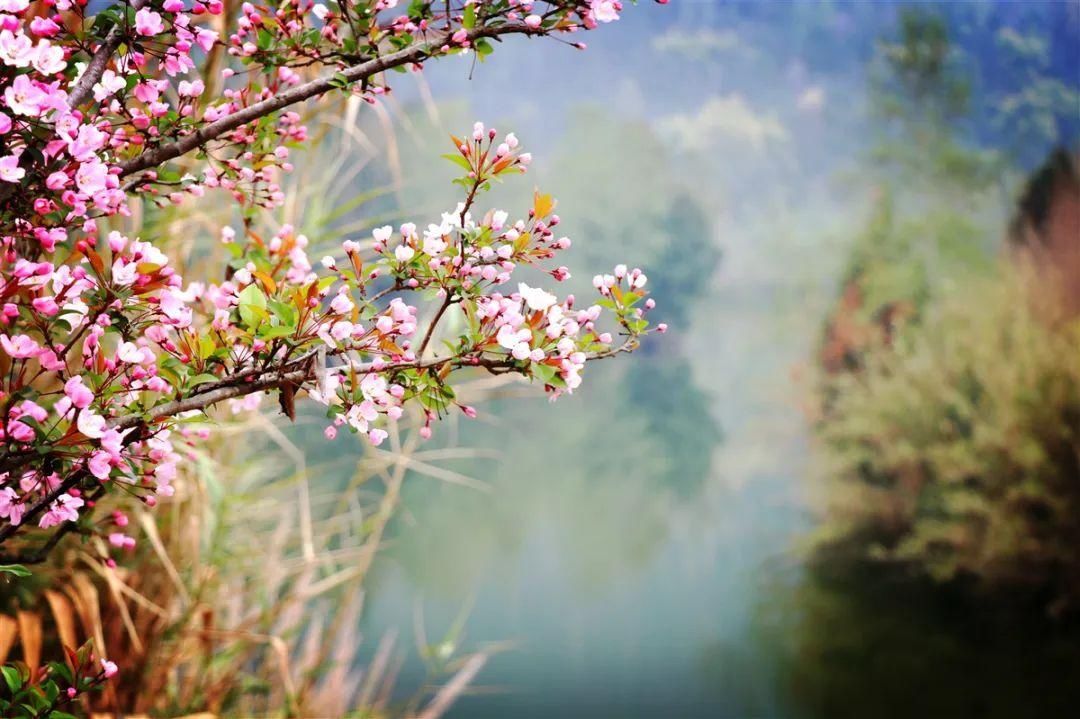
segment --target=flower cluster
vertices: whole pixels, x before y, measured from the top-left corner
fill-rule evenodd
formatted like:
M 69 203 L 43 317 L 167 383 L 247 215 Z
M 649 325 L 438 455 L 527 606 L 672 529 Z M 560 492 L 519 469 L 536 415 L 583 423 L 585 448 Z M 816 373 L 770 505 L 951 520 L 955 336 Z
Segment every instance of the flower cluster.
M 221 0 L 124 0 L 89 16 L 85 0 L 0 0 L 0 546 L 31 526 L 53 539 L 5 558 L 39 562 L 58 534 L 77 532 L 103 535 L 117 552 L 132 547 L 122 512 L 95 525 L 91 510 L 110 489 L 152 504 L 171 493 L 184 444 L 200 439 L 184 422 L 222 402 L 249 411 L 263 393 L 274 391 L 289 415 L 298 392 L 328 406 L 328 438 L 344 426 L 378 444 L 411 402 L 423 407 L 427 437 L 433 420 L 457 406 L 452 374 L 472 368 L 530 376 L 555 396 L 578 388 L 586 361 L 633 349 L 647 329 L 644 274 L 617 268 L 593 305 L 557 296 L 512 276 L 518 268 L 548 262 L 567 247 L 551 197 L 537 192 L 525 217 L 513 221 L 505 210 L 476 211 L 476 199 L 496 179 L 525 171 L 531 158 L 513 137 L 476 125 L 470 137 L 453 139 L 464 200 L 434 223 L 380 228 L 370 237 L 344 239 L 337 251 L 312 262 L 308 239 L 288 226 L 266 239 L 251 231 L 253 214 L 283 201 L 279 175 L 290 170 L 290 152 L 308 139 L 296 105 L 344 90 L 374 102 L 387 91 L 386 69 L 417 69 L 434 56 L 468 52 L 485 59 L 501 36 L 578 33 L 619 18 L 619 0 L 338 0 L 284 0 L 274 5 L 244 4 L 228 19 Z M 220 232 L 232 258 L 221 277 L 183 279 L 154 240 L 122 230 L 137 204 L 194 202 L 206 192 L 226 192 L 241 206 L 245 223 Z M 565 266 L 546 270 L 556 282 L 570 277 Z M 456 331 L 447 335 L 445 319 L 454 316 Z

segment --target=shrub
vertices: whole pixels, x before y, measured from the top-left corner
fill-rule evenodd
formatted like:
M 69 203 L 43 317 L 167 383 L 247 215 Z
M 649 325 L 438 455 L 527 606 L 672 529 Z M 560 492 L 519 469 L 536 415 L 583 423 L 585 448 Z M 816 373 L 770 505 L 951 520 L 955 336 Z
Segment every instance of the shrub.
M 1080 322 L 1054 322 L 1034 310 L 1030 291 L 1012 270 L 1004 269 L 989 279 L 968 282 L 924 310 L 921 320 L 899 331 L 892 348 L 878 347 L 864 353 L 861 371 L 835 375 L 824 381 L 832 403 L 819 432 L 826 451 L 828 525 L 818 536 L 817 552 L 839 552 L 852 559 L 885 562 L 947 582 L 969 582 L 983 589 L 1025 588 L 1063 608 L 1080 597 Z

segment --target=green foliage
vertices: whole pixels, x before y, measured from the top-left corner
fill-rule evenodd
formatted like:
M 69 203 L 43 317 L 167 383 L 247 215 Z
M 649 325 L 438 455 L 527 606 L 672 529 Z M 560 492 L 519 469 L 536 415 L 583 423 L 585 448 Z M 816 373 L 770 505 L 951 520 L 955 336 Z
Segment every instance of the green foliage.
M 20 661 L 0 666 L 0 713 L 6 719 L 75 719 L 73 712 L 78 712 L 79 695 L 97 690 L 107 678 L 104 670 L 97 663 L 89 643 L 76 650 L 67 650 L 68 663 L 53 662 L 38 670 L 33 670 Z
M 903 12 L 897 39 L 881 43 L 873 75 L 873 96 L 882 132 L 872 155 L 882 188 L 870 222 L 856 241 L 845 277 L 845 298 L 831 319 L 827 340 L 830 376 L 823 380 L 824 414 L 818 430 L 830 485 L 826 491 L 827 522 L 818 532 L 814 555 L 820 560 L 838 557 L 900 568 L 916 576 L 992 590 L 1029 590 L 1060 610 L 1080 598 L 1080 558 L 1077 554 L 1080 459 L 1080 328 L 1063 326 L 1034 313 L 1032 294 L 1011 269 L 994 267 L 992 258 L 1008 207 L 993 190 L 1013 183 L 1005 153 L 983 150 L 961 139 L 971 111 L 966 88 L 972 77 L 940 17 L 922 8 Z M 1034 87 L 1046 63 L 1045 48 L 1030 37 L 1002 32 L 998 39 L 1025 69 L 1027 86 Z M 1028 108 L 1019 112 L 1039 123 Z
M 877 90 L 892 94 L 879 106 L 886 116 L 908 117 L 910 107 L 915 106 L 918 116 L 936 122 L 945 122 L 961 116 L 968 108 L 971 84 L 956 66 L 957 59 L 944 18 L 934 12 L 918 8 L 906 8 L 900 12 L 900 26 L 899 37 L 892 41 L 882 42 L 879 46 L 879 56 L 887 65 L 887 80 Z
M 965 139 L 964 124 L 972 115 L 971 90 L 972 72 L 968 59 L 955 47 L 944 19 L 934 11 L 921 8 L 909 8 L 901 12 L 899 37 L 881 41 L 871 65 L 870 87 L 873 113 L 878 121 L 879 140 L 870 155 L 891 180 L 905 184 L 931 182 L 936 190 L 968 191 L 990 187 L 1004 167 L 1000 151 L 980 147 L 969 138 Z
M 914 316 L 951 284 L 965 277 L 982 276 L 993 267 L 992 250 L 984 222 L 970 213 L 943 206 L 932 206 L 922 203 L 922 212 L 904 211 L 903 200 L 911 201 L 911 193 L 898 193 L 885 189 L 874 205 L 865 227 L 855 240 L 843 281 L 857 284 L 862 297 L 859 313 L 861 321 L 872 322 L 887 306 L 905 303 Z
M 20 578 L 32 576 L 32 572 L 23 565 L 15 564 L 13 565 L 0 565 L 0 574 L 7 574 L 16 577 L 20 577 Z
M 835 550 L 862 559 L 895 563 L 942 581 L 973 578 L 984 587 L 1024 586 L 1064 603 L 1080 599 L 1080 445 L 1080 325 L 1051 326 L 1031 308 L 1031 300 L 1019 281 L 1004 274 L 983 281 L 967 283 L 898 337 L 894 346 L 867 352 L 860 373 L 843 373 L 826 381 L 834 403 L 819 431 L 829 457 L 827 473 L 832 479 L 828 505 L 829 523 L 819 536 L 818 550 Z

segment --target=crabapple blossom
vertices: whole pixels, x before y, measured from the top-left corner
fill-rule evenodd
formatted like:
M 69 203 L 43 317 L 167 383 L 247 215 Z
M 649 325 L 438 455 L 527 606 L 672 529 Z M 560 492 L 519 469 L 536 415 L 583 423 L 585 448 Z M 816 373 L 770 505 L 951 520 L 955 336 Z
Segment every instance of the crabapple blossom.
M 532 159 L 517 137 L 477 123 L 466 136 L 451 138 L 462 202 L 439 216 L 337 238 L 333 248 L 319 247 L 292 226 L 259 235 L 257 219 L 285 202 L 281 181 L 293 154 L 310 140 L 303 118 L 327 95 L 344 92 L 374 104 L 390 91 L 387 69 L 416 69 L 438 57 L 469 52 L 483 60 L 506 35 L 548 36 L 585 31 L 617 19 L 623 5 L 616 0 L 477 0 L 473 2 L 349 0 L 316 4 L 289 0 L 270 6 L 243 3 L 228 20 L 205 22 L 227 8 L 220 0 L 131 0 L 109 11 L 129 20 L 99 22 L 101 7 L 64 0 L 0 0 L 0 311 L 0 544 L 7 561 L 40 562 L 66 533 L 100 536 L 112 550 L 130 549 L 135 540 L 92 519 L 93 510 L 108 493 L 152 507 L 175 492 L 186 446 L 199 440 L 189 422 L 256 410 L 264 393 L 278 393 L 281 409 L 291 416 L 294 396 L 305 396 L 327 408 L 327 440 L 346 429 L 379 446 L 394 421 L 422 415 L 421 438 L 431 437 L 433 421 L 454 412 L 477 416 L 453 391 L 458 376 L 470 372 L 512 373 L 534 381 L 554 398 L 580 387 L 587 362 L 633 350 L 649 330 L 645 273 L 624 268 L 598 278 L 599 298 L 592 305 L 513 279 L 519 267 L 544 266 L 572 244 L 556 234 L 555 199 L 538 191 L 520 212 L 478 206 L 491 183 L 526 171 Z M 207 193 L 219 193 L 235 203 L 245 223 L 212 231 L 211 238 L 230 259 L 216 277 L 184 277 L 155 237 L 135 233 L 132 219 L 157 206 L 194 204 Z M 558 282 L 570 277 L 566 266 L 545 270 Z M 102 677 L 114 676 L 116 664 L 101 659 Z M 112 525 L 123 529 L 127 516 L 113 513 Z

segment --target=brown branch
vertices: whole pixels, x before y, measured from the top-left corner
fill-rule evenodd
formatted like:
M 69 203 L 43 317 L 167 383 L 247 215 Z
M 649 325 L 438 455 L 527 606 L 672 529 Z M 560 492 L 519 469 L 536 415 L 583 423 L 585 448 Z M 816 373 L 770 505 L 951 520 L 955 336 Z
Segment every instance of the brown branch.
M 453 295 L 449 289 L 443 288 L 446 293 L 446 297 L 429 325 L 416 353 L 417 358 L 422 358 L 427 347 L 440 321 L 447 310 L 454 302 Z
M 68 106 L 74 108 L 80 105 L 90 97 L 93 87 L 101 78 L 111 58 L 125 38 L 128 29 L 126 20 L 113 26 L 108 33 L 102 43 L 94 53 L 85 70 L 68 97 Z M 137 11 L 148 4 L 148 0 L 132 0 L 131 7 Z
M 20 524 L 8 524 L 0 530 L 0 544 L 33 521 L 50 504 L 62 495 L 79 484 L 84 479 L 91 476 L 87 470 L 81 468 L 76 470 L 52 492 L 24 512 Z
M 230 377 L 213 384 L 211 389 L 185 398 L 155 406 L 145 412 L 125 415 L 111 420 L 110 426 L 120 429 L 146 427 L 156 420 L 191 411 L 203 411 L 220 402 L 280 386 L 285 383 L 301 384 L 311 379 L 313 367 L 310 361 L 314 355 L 309 355 L 289 363 L 293 366 L 300 360 L 306 363 L 304 367 L 297 369 L 280 368 L 253 379 Z M 521 371 L 518 361 L 508 358 L 451 356 L 422 361 L 380 365 L 368 364 L 358 369 L 360 373 L 387 372 L 399 369 L 426 369 L 449 364 L 458 368 L 481 368 L 495 375 Z M 0 529 L 0 545 L 30 523 L 56 499 L 92 475 L 83 467 L 76 470 L 55 489 L 27 510 L 20 525 L 8 524 Z M 40 559 L 33 553 L 27 553 L 21 563 L 41 562 L 63 535 L 73 530 L 65 525 L 43 546 Z M 590 361 L 609 358 L 637 348 L 636 338 L 628 338 L 621 346 L 586 357 Z M 144 433 L 136 430 L 124 438 L 125 445 L 135 441 Z M 0 563 L 15 555 L 0 555 Z
M 208 124 L 200 129 L 173 142 L 150 149 L 134 158 L 119 164 L 121 177 L 155 167 L 162 163 L 186 154 L 235 129 L 286 107 L 324 94 L 340 87 L 342 79 L 350 84 L 365 80 L 381 72 L 412 63 L 420 62 L 440 52 L 440 48 L 451 42 L 451 34 L 443 32 L 432 39 L 345 69 L 330 76 L 317 79 L 275 95 Z M 468 31 L 468 38 L 472 43 L 479 39 L 509 34 L 546 35 L 550 30 L 529 27 L 521 22 L 509 22 L 495 27 L 479 27 Z
M 6 553 L 0 553 L 0 564 L 39 564 L 45 561 L 51 551 L 60 541 L 66 535 L 79 530 L 78 522 L 66 521 L 59 527 L 55 531 L 46 542 L 36 548 L 22 552 Z M 90 501 L 97 501 L 104 493 L 105 489 L 104 485 L 99 485 L 89 496 Z
M 309 362 L 304 368 L 291 370 L 283 368 L 269 372 L 256 378 L 238 382 L 238 377 L 228 377 L 210 385 L 200 385 L 198 389 L 209 386 L 208 390 L 177 400 L 155 406 L 144 412 L 123 415 L 110 421 L 110 426 L 121 429 L 147 425 L 156 420 L 191 411 L 203 411 L 223 401 L 278 387 L 284 384 L 301 384 L 310 380 L 313 374 L 313 367 Z M 476 367 L 495 373 L 518 370 L 518 360 L 487 357 L 465 358 L 456 355 L 428 360 L 376 365 L 371 363 L 355 368 L 358 374 L 369 374 L 375 372 L 390 372 L 403 369 L 428 369 L 450 364 L 458 368 Z M 587 361 L 606 359 L 636 349 L 636 340 L 629 339 L 618 347 L 588 356 Z M 308 355 L 301 359 L 308 362 L 314 355 Z
M 57 529 L 44 544 L 36 548 L 24 552 L 0 553 L 0 564 L 38 564 L 44 562 L 50 552 L 59 542 L 65 536 L 79 527 L 75 522 L 67 521 Z
M 303 383 L 311 377 L 310 368 L 288 371 L 274 371 L 246 382 L 236 383 L 234 378 L 225 379 L 215 384 L 214 388 L 182 399 L 155 406 L 144 413 L 128 414 L 114 420 L 109 424 L 118 429 L 126 429 L 190 411 L 201 411 L 223 401 L 274 388 L 286 383 L 293 384 Z

